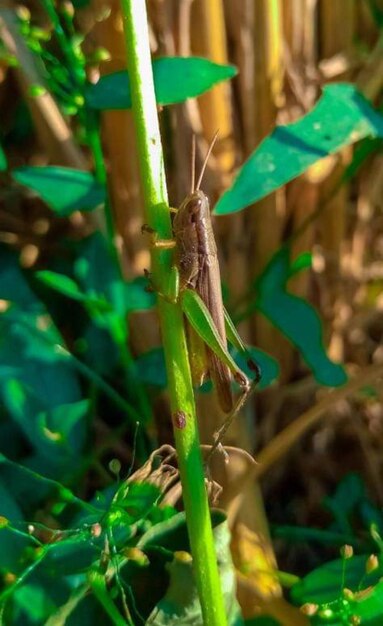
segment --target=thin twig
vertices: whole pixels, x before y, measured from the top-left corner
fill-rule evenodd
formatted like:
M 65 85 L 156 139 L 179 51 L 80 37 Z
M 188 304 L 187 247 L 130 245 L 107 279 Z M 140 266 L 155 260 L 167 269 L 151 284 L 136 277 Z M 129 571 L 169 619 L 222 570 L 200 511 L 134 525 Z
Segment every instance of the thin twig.
M 302 436 L 319 421 L 322 416 L 333 408 L 335 404 L 358 391 L 362 387 L 372 383 L 381 376 L 383 376 L 383 365 L 379 364 L 370 366 L 351 380 L 344 386 L 329 392 L 327 396 L 313 407 L 304 413 L 277 435 L 273 439 L 257 456 L 257 464 L 251 471 L 247 477 L 243 489 L 255 479 L 260 479 L 270 468 L 274 464 L 287 454 Z

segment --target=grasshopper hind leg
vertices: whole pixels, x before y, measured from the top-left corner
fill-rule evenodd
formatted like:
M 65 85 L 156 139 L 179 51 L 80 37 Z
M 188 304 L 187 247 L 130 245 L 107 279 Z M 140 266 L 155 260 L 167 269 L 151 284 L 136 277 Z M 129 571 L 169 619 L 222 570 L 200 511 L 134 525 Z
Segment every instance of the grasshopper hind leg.
M 261 378 L 261 371 L 259 366 L 252 360 L 248 362 L 248 367 L 255 373 L 254 378 L 251 382 L 244 374 L 235 376 L 236 382 L 241 386 L 241 392 L 235 404 L 222 425 L 214 435 L 214 442 L 206 460 L 207 465 L 208 465 L 212 457 L 218 449 L 224 452 L 222 442 L 227 432 L 237 415 L 257 386 Z

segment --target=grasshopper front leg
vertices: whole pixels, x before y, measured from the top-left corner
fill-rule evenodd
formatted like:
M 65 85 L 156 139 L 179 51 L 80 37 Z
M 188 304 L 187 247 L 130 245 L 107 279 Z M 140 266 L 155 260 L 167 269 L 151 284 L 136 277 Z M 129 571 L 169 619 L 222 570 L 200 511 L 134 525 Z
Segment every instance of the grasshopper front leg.
M 151 227 L 147 224 L 143 224 L 141 227 L 141 234 L 148 233 L 151 237 L 151 246 L 160 249 L 173 249 L 176 245 L 176 241 L 173 239 L 159 239 L 156 231 Z
M 145 275 L 148 280 L 150 285 L 149 289 L 156 292 L 160 296 L 170 303 L 174 304 L 178 301 L 179 293 L 179 274 L 176 267 L 172 266 L 169 280 L 166 292 L 161 291 L 156 285 L 154 285 L 148 270 L 144 270 Z M 151 246 L 157 249 L 166 250 L 174 249 L 176 245 L 176 241 L 173 239 L 159 239 L 156 231 L 147 224 L 143 224 L 141 228 L 141 234 L 148 233 L 151 237 Z

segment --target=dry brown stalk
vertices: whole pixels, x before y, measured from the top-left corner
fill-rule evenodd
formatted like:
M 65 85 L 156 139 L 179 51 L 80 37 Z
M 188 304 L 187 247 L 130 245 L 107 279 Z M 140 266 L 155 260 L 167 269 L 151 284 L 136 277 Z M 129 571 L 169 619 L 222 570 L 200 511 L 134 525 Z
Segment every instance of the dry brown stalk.
M 48 156 L 50 162 L 86 170 L 88 168 L 86 160 L 81 151 L 74 142 L 72 133 L 70 128 L 64 119 L 52 95 L 47 91 L 31 98 L 29 92 L 30 86 L 37 86 L 46 89 L 35 58 L 25 43 L 17 25 L 17 18 L 15 12 L 10 8 L 0 8 L 0 36 L 10 54 L 15 56 L 19 63 L 16 73 L 21 90 L 30 108 L 33 119 L 37 129 L 37 134 Z

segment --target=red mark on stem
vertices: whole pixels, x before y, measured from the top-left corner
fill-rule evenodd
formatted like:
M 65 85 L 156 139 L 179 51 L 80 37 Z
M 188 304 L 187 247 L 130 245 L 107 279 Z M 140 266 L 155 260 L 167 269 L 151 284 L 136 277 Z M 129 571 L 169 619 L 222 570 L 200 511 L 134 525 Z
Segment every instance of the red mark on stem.
M 176 428 L 183 430 L 186 426 L 186 414 L 182 411 L 181 410 L 177 410 L 173 415 L 173 422 Z

